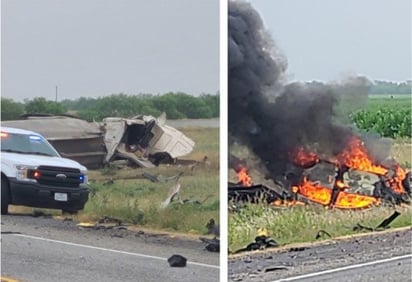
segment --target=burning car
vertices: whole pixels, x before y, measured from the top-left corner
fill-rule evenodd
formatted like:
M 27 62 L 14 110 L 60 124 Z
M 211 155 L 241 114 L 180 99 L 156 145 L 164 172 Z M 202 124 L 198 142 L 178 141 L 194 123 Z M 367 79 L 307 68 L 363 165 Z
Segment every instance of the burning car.
M 115 160 L 126 160 L 131 164 L 142 167 L 152 167 L 164 162 L 171 161 L 177 158 L 188 154 L 192 152 L 195 142 L 176 129 L 167 125 L 164 114 L 157 118 L 151 116 L 141 115 L 128 119 L 124 118 L 110 117 L 106 118 L 101 122 L 90 122 L 71 116 L 31 115 L 25 115 L 22 120 L 2 121 L 2 126 L 12 127 L 36 131 L 43 135 L 56 149 L 64 157 L 73 159 L 91 169 L 98 168 Z
M 258 191 L 271 204 L 292 204 L 307 202 L 344 209 L 353 208 L 362 208 L 388 201 L 396 204 L 409 201 L 410 189 L 410 175 L 395 161 L 388 158 L 390 154 L 387 149 L 376 146 L 382 142 L 381 136 L 370 136 L 361 132 L 348 122 L 348 114 L 356 109 L 362 109 L 368 99 L 368 95 L 371 83 L 365 76 L 355 76 L 327 83 L 319 82 L 287 82 L 287 59 L 277 47 L 276 43 L 270 36 L 259 13 L 249 3 L 240 1 L 229 1 L 228 34 L 228 109 L 229 151 L 233 145 L 239 144 L 248 148 L 257 160 L 263 172 L 273 181 L 273 185 L 257 185 L 247 174 L 247 166 L 232 161 L 231 167 L 237 172 L 240 182 L 229 185 L 229 199 L 254 197 Z
M 375 205 L 379 205 L 383 202 L 389 202 L 393 204 L 410 203 L 411 190 L 410 185 L 411 173 L 406 171 L 394 159 L 389 159 L 377 165 L 373 160 L 359 137 L 354 136 L 348 140 L 345 149 L 332 157 L 319 157 L 316 153 L 303 148 L 298 148 L 290 152 L 289 164 L 283 174 L 274 177 L 276 183 L 272 187 L 254 183 L 250 175 L 245 161 L 232 156 L 230 162 L 237 175 L 238 183 L 229 183 L 229 200 L 253 201 L 265 199 L 269 204 L 287 206 L 299 204 L 314 203 L 333 208 L 347 209 L 366 208 Z

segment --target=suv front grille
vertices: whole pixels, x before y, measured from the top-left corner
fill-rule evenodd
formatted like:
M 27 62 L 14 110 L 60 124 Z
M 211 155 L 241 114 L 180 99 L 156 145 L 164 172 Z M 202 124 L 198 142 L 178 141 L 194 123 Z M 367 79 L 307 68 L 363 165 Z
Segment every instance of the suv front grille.
M 72 187 L 74 188 L 79 187 L 81 174 L 79 169 L 61 167 L 43 166 L 39 166 L 36 170 L 40 172 L 40 178 L 37 180 L 39 184 L 51 186 L 62 187 Z

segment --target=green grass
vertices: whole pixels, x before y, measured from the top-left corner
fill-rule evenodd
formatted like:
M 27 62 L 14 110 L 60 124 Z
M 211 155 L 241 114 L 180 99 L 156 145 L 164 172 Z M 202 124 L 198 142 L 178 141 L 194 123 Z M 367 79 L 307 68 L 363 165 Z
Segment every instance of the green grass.
M 160 208 L 161 203 L 167 198 L 170 188 L 177 182 L 173 181 L 154 183 L 146 179 L 135 179 L 121 180 L 125 176 L 143 171 L 138 170 L 124 169 L 123 174 L 113 175 L 115 179 L 113 184 L 104 184 L 103 179 L 91 184 L 94 191 L 80 216 L 84 220 L 94 220 L 104 215 L 122 219 L 127 222 L 155 229 L 169 231 L 203 233 L 206 231 L 205 225 L 210 218 L 218 219 L 219 211 L 219 198 L 218 187 L 219 183 L 217 171 L 204 168 L 190 172 L 183 170 L 186 168 L 167 167 L 163 166 L 155 169 L 145 169 L 146 172 L 166 177 L 175 175 L 180 171 L 186 172 L 179 178 L 180 187 L 180 199 L 185 200 L 197 201 L 202 204 L 192 203 L 182 204 L 175 200 L 170 206 L 164 209 Z
M 283 245 L 292 243 L 309 242 L 316 241 L 316 235 L 319 230 L 323 230 L 335 237 L 359 233 L 359 231 L 353 231 L 353 227 L 358 223 L 371 227 L 375 227 L 394 212 L 394 209 L 389 207 L 376 207 L 365 210 L 341 210 L 335 209 L 331 210 L 318 206 L 299 206 L 288 208 L 275 208 L 270 206 L 260 205 L 247 205 L 238 212 L 229 215 L 229 225 L 228 229 L 229 235 L 228 242 L 229 248 L 232 252 L 244 247 L 254 241 L 259 229 L 265 229 L 270 237 L 276 240 L 279 244 Z M 406 207 L 397 207 L 397 209 L 402 214 L 392 222 L 391 227 L 394 228 L 412 225 L 411 218 L 412 214 L 411 207 Z
M 376 111 L 380 109 L 404 110 L 410 110 L 412 106 L 412 96 L 410 95 L 370 95 L 369 98 L 366 103 L 366 110 L 371 111 Z M 393 98 L 390 97 L 393 96 Z
M 185 134 L 196 142 L 194 151 L 184 158 L 188 160 L 202 161 L 204 156 L 208 156 L 208 164 L 199 163 L 193 169 L 192 165 L 162 165 L 155 168 L 135 169 L 126 167 L 119 169 L 113 168 L 91 171 L 89 177 L 93 193 L 91 193 L 90 198 L 84 209 L 78 216 L 81 221 L 92 221 L 104 216 L 116 217 L 130 223 L 156 230 L 201 234 L 207 231 L 205 226 L 210 218 L 219 219 L 219 129 L 199 128 L 181 129 Z M 169 191 L 176 181 L 153 182 L 140 176 L 145 172 L 156 175 L 163 179 L 184 172 L 179 179 L 180 187 L 180 199 L 190 201 L 184 204 L 174 200 L 168 207 L 161 209 L 160 204 L 168 198 Z M 113 179 L 113 183 L 108 183 L 109 179 Z

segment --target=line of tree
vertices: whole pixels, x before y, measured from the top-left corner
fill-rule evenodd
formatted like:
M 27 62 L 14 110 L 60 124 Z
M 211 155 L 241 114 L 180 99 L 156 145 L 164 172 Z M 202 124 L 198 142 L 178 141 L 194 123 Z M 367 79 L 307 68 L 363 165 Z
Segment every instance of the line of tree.
M 370 89 L 370 94 L 412 94 L 412 80 L 409 80 L 405 82 L 399 82 L 383 81 L 375 80 L 373 84 Z
M 219 117 L 219 94 L 203 94 L 199 96 L 193 96 L 182 92 L 176 93 L 171 92 L 161 95 L 144 94 L 132 95 L 128 95 L 123 93 L 97 98 L 83 97 L 73 100 L 64 100 L 60 102 L 51 101 L 41 97 L 37 97 L 30 100 L 26 99 L 23 103 L 17 102 L 12 99 L 1 97 L 1 120 L 12 120 L 17 119 L 24 114 L 71 114 L 90 121 L 100 121 L 106 117 L 124 117 L 129 118 L 140 114 L 158 116 L 164 111 L 169 119 L 195 118 L 210 118 Z

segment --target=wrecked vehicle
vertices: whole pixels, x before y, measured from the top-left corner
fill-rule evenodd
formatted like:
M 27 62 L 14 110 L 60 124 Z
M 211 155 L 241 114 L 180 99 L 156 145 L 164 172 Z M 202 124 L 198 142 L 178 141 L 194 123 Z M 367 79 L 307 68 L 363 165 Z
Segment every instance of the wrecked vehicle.
M 151 116 L 141 115 L 129 119 L 116 117 L 109 117 L 100 122 L 89 122 L 73 116 L 35 115 L 24 115 L 22 120 L 2 121 L 2 126 L 12 127 L 36 131 L 43 135 L 56 149 L 63 156 L 77 161 L 90 169 L 95 169 L 116 160 L 127 160 L 128 164 L 143 167 L 154 167 L 163 162 L 171 162 L 177 158 L 188 154 L 192 151 L 195 143 L 180 131 L 165 124 L 166 120 L 165 113 L 157 118 Z

